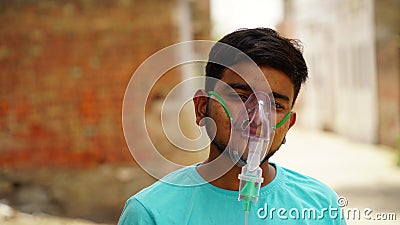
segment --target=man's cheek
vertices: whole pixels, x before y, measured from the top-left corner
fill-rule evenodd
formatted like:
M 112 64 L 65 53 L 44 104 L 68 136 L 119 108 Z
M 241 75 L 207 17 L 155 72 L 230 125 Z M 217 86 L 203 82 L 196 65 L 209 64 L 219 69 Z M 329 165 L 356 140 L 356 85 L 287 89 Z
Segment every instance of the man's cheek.
M 271 146 L 271 150 L 277 150 L 282 143 L 283 139 L 282 136 L 283 135 L 279 133 L 275 133 Z

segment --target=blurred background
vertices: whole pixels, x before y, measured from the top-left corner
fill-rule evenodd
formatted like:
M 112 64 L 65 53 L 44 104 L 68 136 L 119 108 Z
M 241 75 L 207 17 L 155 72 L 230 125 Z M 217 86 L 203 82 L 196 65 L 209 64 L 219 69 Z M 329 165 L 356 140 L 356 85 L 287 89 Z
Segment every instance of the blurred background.
M 50 0 L 35 1 L 27 0 L 1 0 L 0 6 L 0 224 L 116 224 L 127 198 L 154 181 L 134 161 L 125 142 L 121 118 L 124 93 L 132 74 L 144 60 L 161 49 L 178 42 L 190 40 L 215 40 L 241 27 L 273 27 L 283 35 L 302 40 L 304 47 L 304 54 L 309 67 L 309 81 L 302 90 L 296 106 L 298 122 L 288 138 L 288 142 L 274 160 L 286 166 L 319 178 L 330 185 L 341 195 L 345 195 L 353 207 L 367 207 L 386 212 L 396 212 L 400 221 L 400 169 L 395 165 L 400 163 L 400 13 L 400 0 L 268 0 L 229 1 L 225 0 L 120 0 L 116 1 L 98 0 L 72 0 L 68 1 Z M 159 80 L 148 97 L 146 108 L 146 123 L 150 125 L 149 135 L 156 146 L 163 146 L 166 156 L 179 158 L 180 151 L 166 140 L 160 125 L 160 105 L 170 90 L 186 77 L 178 70 L 171 70 Z M 193 130 L 194 121 L 187 121 L 181 125 L 183 130 Z M 370 221 L 349 221 L 349 224 L 375 224 Z M 204 159 L 204 155 L 188 159 L 187 163 Z M 203 49 L 192 49 L 194 55 Z M 387 224 L 391 221 L 380 221 Z

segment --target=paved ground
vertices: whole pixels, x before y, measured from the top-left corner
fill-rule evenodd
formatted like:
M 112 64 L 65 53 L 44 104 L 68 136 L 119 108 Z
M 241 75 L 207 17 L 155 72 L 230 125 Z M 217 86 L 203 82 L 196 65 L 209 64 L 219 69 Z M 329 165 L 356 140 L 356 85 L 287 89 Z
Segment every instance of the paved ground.
M 343 210 L 350 210 L 350 208 L 357 208 L 361 213 L 360 219 L 349 219 L 348 225 L 369 224 L 400 224 L 400 167 L 396 167 L 396 155 L 394 150 L 384 147 L 355 142 L 330 133 L 296 129 L 291 132 L 287 138 L 287 142 L 276 155 L 271 159 L 279 164 L 319 179 L 333 188 L 341 196 L 346 197 L 347 205 Z M 362 217 L 363 211 L 368 208 L 373 211 L 369 214 L 371 220 Z M 395 212 L 396 222 L 393 219 L 379 220 L 372 218 L 385 217 L 393 217 Z M 353 213 L 350 214 L 352 218 Z
M 19 212 L 4 204 L 0 203 L 0 224 L 3 225 L 107 225 L 105 224 L 99 224 L 89 221 L 81 219 L 66 218 L 58 217 L 42 214 L 28 214 Z

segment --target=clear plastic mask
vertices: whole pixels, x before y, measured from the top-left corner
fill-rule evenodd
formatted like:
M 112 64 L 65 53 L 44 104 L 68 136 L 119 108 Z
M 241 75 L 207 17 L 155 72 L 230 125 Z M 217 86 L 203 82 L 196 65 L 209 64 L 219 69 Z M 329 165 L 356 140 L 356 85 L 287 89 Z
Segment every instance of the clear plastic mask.
M 262 149 L 257 154 L 260 158 L 255 161 L 262 161 L 266 156 L 272 140 L 274 132 L 275 116 L 275 111 L 272 106 L 273 98 L 264 92 L 255 92 L 248 97 L 244 104 L 236 115 L 233 115 L 232 122 L 232 144 L 230 147 L 230 154 L 233 160 L 241 162 L 244 166 L 246 162 L 248 155 L 245 151 L 248 147 L 250 143 L 260 145 L 257 149 Z

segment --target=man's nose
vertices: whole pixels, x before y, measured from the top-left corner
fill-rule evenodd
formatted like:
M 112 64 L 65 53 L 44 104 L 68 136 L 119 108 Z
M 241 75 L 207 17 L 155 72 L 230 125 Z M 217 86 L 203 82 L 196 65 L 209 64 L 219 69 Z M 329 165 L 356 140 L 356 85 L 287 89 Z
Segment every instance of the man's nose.
M 255 126 L 260 126 L 262 124 L 263 116 L 263 107 L 265 103 L 263 101 L 259 100 L 257 105 L 256 106 L 253 111 L 253 115 L 250 115 L 253 117 L 252 121 L 252 125 Z

